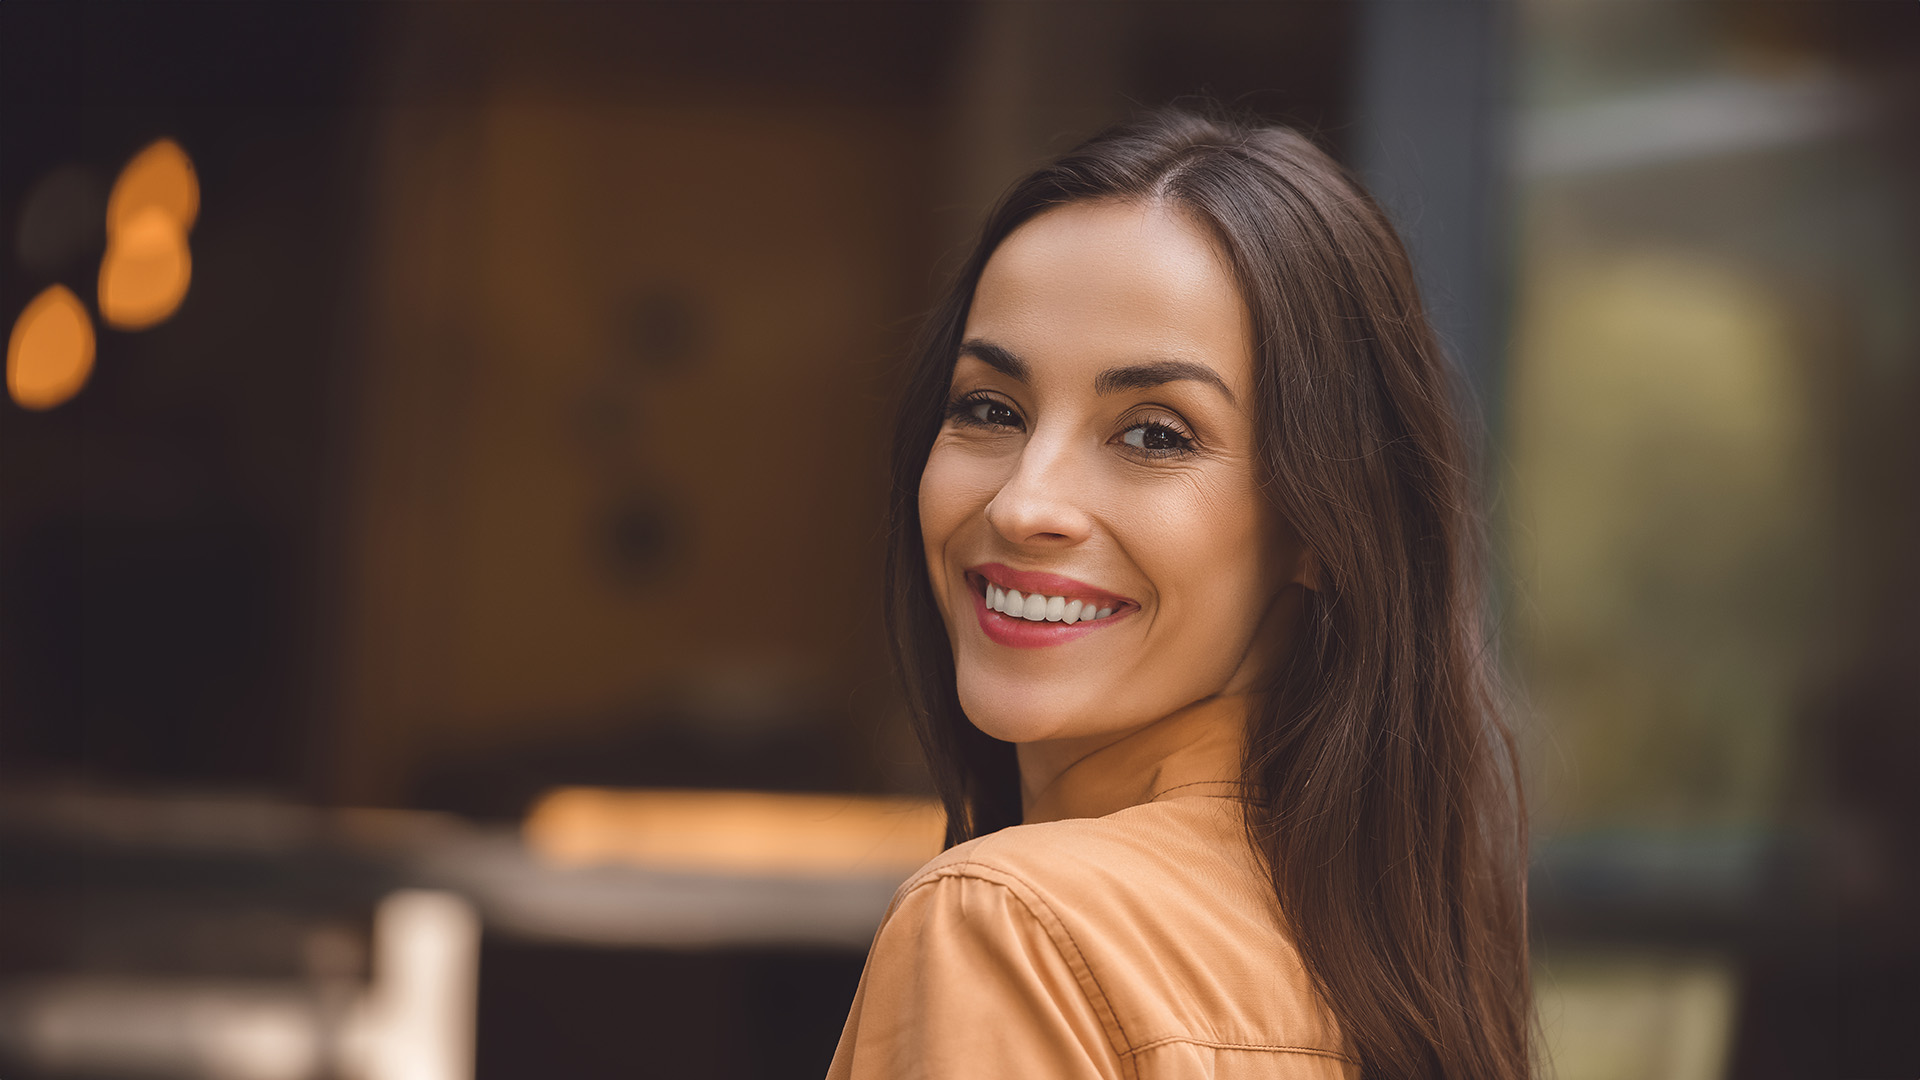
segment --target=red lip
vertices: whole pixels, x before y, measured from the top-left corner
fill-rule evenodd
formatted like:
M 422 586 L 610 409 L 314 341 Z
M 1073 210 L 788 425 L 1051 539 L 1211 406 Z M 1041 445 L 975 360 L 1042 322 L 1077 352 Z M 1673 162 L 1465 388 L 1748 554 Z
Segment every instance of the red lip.
M 982 631 L 993 643 L 1016 648 L 1040 648 L 1062 644 L 1115 623 L 1140 608 L 1135 602 L 1064 576 L 1035 572 L 1017 571 L 996 562 L 970 568 L 964 574 Z M 1045 595 L 1064 595 L 1113 607 L 1113 613 L 1108 618 L 1074 623 L 1035 621 L 1006 615 L 986 607 L 985 592 L 988 581 L 1001 588 Z
M 1101 601 L 1101 607 L 1113 607 L 1117 614 L 1123 607 L 1138 608 L 1137 604 L 1127 598 L 1074 579 L 1055 574 L 1016 570 L 996 562 L 976 565 L 965 572 L 970 584 L 977 584 L 974 579 L 981 578 L 1003 589 L 1016 590 L 1024 594 L 1038 593 L 1044 596 L 1066 596 L 1079 599 Z

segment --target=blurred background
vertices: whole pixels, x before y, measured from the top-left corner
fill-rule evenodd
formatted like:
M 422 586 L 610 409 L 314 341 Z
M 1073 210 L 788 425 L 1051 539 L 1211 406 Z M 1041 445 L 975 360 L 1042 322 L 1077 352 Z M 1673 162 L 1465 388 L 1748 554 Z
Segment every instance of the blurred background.
M 0 10 L 0 309 L 10 333 L 0 428 L 0 1076 L 455 1079 L 542 1076 L 812 1077 L 823 1073 L 890 890 L 937 848 L 940 825 L 888 668 L 878 619 L 885 439 L 903 345 L 990 200 L 1018 174 L 1136 108 L 1199 93 L 1305 129 L 1369 180 L 1408 237 L 1434 317 L 1483 415 L 1500 623 L 1529 770 L 1538 997 L 1557 1076 L 1575 1078 L 1920 1076 L 1920 783 L 1920 79 L 1920 6 L 1913 3 L 1404 2 L 36 4 L 8 0 Z

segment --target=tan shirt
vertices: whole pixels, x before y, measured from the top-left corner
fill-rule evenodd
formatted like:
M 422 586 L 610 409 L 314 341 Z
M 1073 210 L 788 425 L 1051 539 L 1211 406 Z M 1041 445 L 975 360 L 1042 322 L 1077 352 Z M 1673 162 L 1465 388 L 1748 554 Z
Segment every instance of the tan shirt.
M 899 889 L 875 939 L 828 1080 L 957 1080 L 961 1078 L 1358 1078 L 1333 1022 L 1314 993 L 1282 921 L 1268 880 L 1245 838 L 1237 794 L 1238 732 L 1226 708 L 1177 715 L 1073 764 L 1029 803 L 1027 823 L 954 847 L 928 863 Z

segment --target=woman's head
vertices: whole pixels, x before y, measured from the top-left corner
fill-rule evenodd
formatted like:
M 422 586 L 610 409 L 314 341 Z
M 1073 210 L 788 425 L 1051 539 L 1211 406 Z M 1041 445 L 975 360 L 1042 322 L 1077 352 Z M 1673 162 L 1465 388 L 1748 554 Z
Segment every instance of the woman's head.
M 946 413 L 919 480 L 918 511 L 929 581 L 951 643 L 959 704 L 974 727 L 1007 742 L 1101 739 L 1144 726 L 1204 697 L 1253 690 L 1265 653 L 1250 649 L 1262 624 L 1282 617 L 1281 592 L 1301 576 L 1300 546 L 1266 502 L 1259 479 L 1254 334 L 1235 274 L 1209 228 L 1173 202 L 1098 198 L 1047 209 L 1018 226 L 993 251 L 975 285 L 948 388 Z
M 1398 1076 L 1523 1074 L 1529 1023 L 1518 829 L 1508 740 L 1496 712 L 1480 628 L 1475 515 L 1449 371 L 1426 323 L 1404 251 L 1380 210 L 1338 164 L 1291 130 L 1163 111 L 1108 131 L 1015 184 L 995 208 L 916 348 L 894 444 L 887 615 L 897 657 L 956 843 L 1021 820 L 1013 741 L 1111 736 L 1222 690 L 1253 691 L 1247 739 L 1248 829 L 1315 978 L 1370 1070 Z M 1114 608 L 1085 630 L 985 613 L 974 589 L 994 583 Z M 1011 646 L 1048 635 L 1074 639 L 1031 650 Z M 1016 571 L 1047 571 L 1073 581 L 1018 577 Z
M 1344 684 L 1384 670 L 1442 622 L 1473 633 L 1465 477 L 1444 365 L 1423 318 L 1403 250 L 1378 209 L 1327 155 L 1288 129 L 1222 122 L 1171 109 L 1110 131 L 1016 184 L 990 214 L 978 243 L 922 334 L 895 440 L 889 613 L 911 690 L 927 719 L 955 699 L 968 707 L 926 726 L 935 757 L 971 760 L 957 835 L 971 835 L 1019 820 L 1002 778 L 1013 758 L 972 728 L 1011 742 L 1056 736 L 1086 722 L 1089 698 L 1116 709 L 1115 675 L 1155 682 L 1162 666 L 1145 646 L 1206 659 L 1126 714 L 1185 704 L 1168 698 L 1250 682 L 1282 694 L 1304 681 L 1326 689 L 1327 665 L 1347 668 Z M 995 620 L 968 608 L 992 565 L 1051 571 L 1115 595 L 1116 623 L 1028 655 L 986 644 Z M 1200 378 L 1099 377 L 1169 362 L 1189 364 Z M 1312 617 L 1295 651 L 1284 648 L 1294 602 Z M 1048 678 L 1044 709 L 1005 700 Z M 933 665 L 916 652 L 932 640 L 953 654 Z M 1189 626 L 1209 603 L 1228 611 L 1226 619 Z M 1363 692 L 1391 696 L 1408 689 L 1375 682 Z

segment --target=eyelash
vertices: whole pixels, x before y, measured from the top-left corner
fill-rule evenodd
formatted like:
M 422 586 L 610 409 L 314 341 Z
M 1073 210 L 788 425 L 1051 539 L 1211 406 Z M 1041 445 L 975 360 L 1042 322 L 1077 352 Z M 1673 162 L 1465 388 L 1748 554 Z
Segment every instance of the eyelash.
M 1126 433 L 1143 428 L 1163 430 L 1179 443 L 1173 447 L 1128 447 L 1134 454 L 1149 458 L 1163 458 L 1182 457 L 1198 452 L 1192 444 L 1192 437 L 1175 424 L 1159 419 L 1136 422 L 1128 426 Z M 1004 402 L 984 392 L 977 391 L 950 402 L 946 409 L 946 417 L 949 421 L 965 426 L 984 428 L 1006 428 L 1012 426 L 983 420 L 974 415 L 974 410 L 984 403 L 989 403 L 1012 413 L 1013 409 Z

